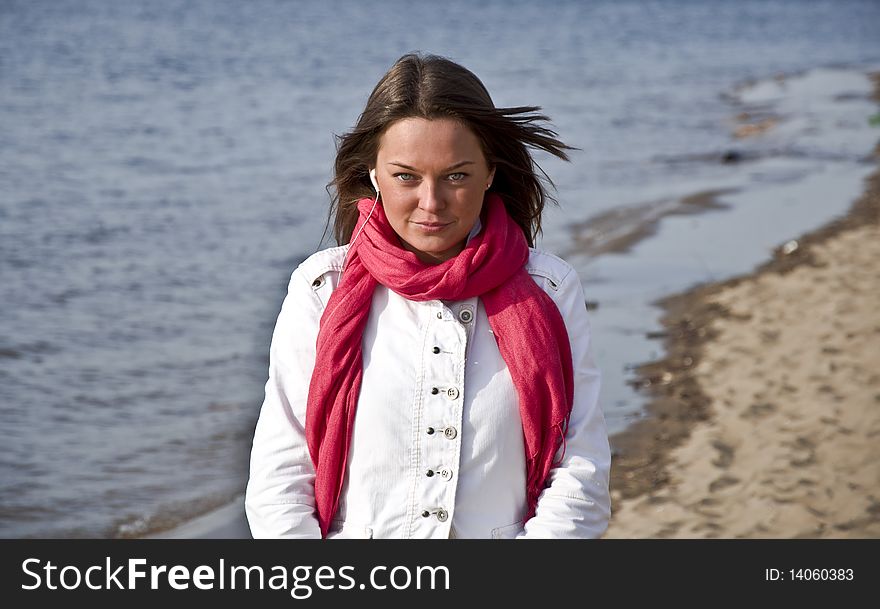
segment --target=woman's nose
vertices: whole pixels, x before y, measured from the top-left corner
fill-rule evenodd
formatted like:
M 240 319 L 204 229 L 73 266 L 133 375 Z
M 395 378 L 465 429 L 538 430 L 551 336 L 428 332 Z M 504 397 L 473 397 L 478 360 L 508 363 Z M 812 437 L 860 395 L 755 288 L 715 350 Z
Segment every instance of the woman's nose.
M 425 179 L 419 193 L 419 208 L 431 212 L 436 212 L 442 209 L 444 206 L 441 189 L 436 185 Z

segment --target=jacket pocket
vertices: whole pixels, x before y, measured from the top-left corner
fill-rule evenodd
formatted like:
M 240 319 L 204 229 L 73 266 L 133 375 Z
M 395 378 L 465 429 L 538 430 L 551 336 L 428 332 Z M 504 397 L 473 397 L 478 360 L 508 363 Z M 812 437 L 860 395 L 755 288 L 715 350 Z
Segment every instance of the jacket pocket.
M 340 521 L 332 521 L 326 539 L 372 539 L 373 535 L 373 531 L 371 527 Z
M 518 522 L 498 528 L 492 529 L 491 534 L 492 539 L 514 539 L 519 533 L 523 531 L 524 527 L 522 520 Z

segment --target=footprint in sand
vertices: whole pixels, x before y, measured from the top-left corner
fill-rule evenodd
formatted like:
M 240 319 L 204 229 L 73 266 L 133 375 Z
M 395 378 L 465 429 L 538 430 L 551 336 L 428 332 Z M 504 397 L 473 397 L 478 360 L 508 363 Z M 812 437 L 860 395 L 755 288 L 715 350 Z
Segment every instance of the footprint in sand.
M 724 475 L 711 482 L 709 486 L 709 491 L 712 493 L 718 492 L 719 490 L 738 484 L 741 479 L 731 476 Z
M 740 417 L 747 420 L 752 419 L 759 419 L 768 416 L 777 410 L 777 406 L 775 404 L 767 402 L 761 403 L 753 403 L 740 414 Z
M 785 443 L 793 448 L 795 453 L 790 460 L 790 464 L 795 467 L 805 467 L 816 463 L 816 457 L 815 444 L 807 438 L 800 436 L 792 443 Z
M 719 453 L 718 457 L 712 461 L 712 464 L 721 469 L 727 469 L 733 461 L 735 451 L 733 447 L 719 440 L 713 440 L 712 445 Z

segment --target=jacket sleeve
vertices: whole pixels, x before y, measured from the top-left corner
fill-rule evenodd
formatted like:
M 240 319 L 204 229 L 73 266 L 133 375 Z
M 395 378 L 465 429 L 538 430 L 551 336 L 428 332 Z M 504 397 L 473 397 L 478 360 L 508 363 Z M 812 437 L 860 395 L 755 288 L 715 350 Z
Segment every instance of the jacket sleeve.
M 314 484 L 315 473 L 305 437 L 305 419 L 308 390 L 315 359 L 315 346 L 322 306 L 300 265 L 293 273 L 273 334 L 270 350 L 269 377 L 265 387 L 265 395 L 254 434 L 245 502 L 246 513 L 253 538 L 321 538 L 315 511 Z
M 564 319 L 571 343 L 574 381 L 574 404 L 564 443 L 564 455 L 561 463 L 550 471 L 548 484 L 539 497 L 534 517 L 528 520 L 519 538 L 599 538 L 606 530 L 610 516 L 609 476 L 611 456 L 604 416 L 599 403 L 600 373 L 595 364 L 591 349 L 591 330 L 585 303 L 584 291 L 576 271 L 571 268 L 560 284 L 554 299 Z

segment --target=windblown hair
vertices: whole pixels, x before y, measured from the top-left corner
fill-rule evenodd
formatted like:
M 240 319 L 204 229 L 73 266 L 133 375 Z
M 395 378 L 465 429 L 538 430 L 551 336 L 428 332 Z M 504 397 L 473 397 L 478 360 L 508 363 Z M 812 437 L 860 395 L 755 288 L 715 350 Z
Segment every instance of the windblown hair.
M 375 166 L 380 139 L 386 129 L 395 121 L 415 117 L 427 119 L 448 118 L 460 121 L 477 136 L 488 164 L 495 172 L 490 191 L 500 194 L 511 217 L 521 228 L 530 247 L 541 230 L 541 219 L 546 200 L 557 202 L 548 193 L 537 172 L 541 173 L 552 188 L 553 183 L 531 156 L 529 148 L 540 149 L 568 161 L 565 151 L 574 149 L 558 140 L 556 133 L 540 123 L 550 121 L 537 106 L 496 108 L 485 86 L 472 72 L 445 57 L 409 53 L 399 58 L 374 88 L 354 129 L 338 137 L 334 179 L 326 186 L 332 200 L 328 222 L 334 215 L 334 236 L 338 244 L 349 243 L 358 217 L 357 201 L 374 195 L 368 170 Z

